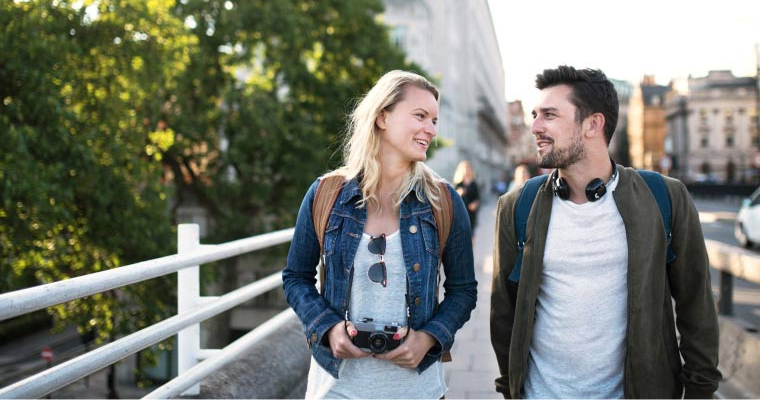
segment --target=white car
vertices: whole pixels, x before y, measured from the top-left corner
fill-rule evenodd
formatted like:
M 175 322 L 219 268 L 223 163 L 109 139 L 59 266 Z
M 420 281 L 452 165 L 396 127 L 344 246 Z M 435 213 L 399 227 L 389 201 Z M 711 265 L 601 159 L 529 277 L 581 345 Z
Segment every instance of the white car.
M 760 187 L 748 198 L 744 200 L 740 209 L 736 217 L 735 229 L 734 234 L 740 245 L 746 248 L 749 248 L 756 244 L 760 243 Z

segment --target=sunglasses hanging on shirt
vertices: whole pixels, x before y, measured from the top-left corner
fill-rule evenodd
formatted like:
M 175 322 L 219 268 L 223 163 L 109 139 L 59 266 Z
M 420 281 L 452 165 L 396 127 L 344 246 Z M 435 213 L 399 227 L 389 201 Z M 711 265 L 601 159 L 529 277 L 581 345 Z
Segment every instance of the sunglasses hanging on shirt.
M 380 255 L 380 261 L 371 265 L 367 272 L 368 279 L 372 282 L 382 284 L 383 288 L 387 286 L 387 272 L 384 260 L 384 255 L 386 247 L 386 243 L 385 234 L 381 234 L 380 236 L 371 238 L 368 244 L 368 249 L 370 253 Z

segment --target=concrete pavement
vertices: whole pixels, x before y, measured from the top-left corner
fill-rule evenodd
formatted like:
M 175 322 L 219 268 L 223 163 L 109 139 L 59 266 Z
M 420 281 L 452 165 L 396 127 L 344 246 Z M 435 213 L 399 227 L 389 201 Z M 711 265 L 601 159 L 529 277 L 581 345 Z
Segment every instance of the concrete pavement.
M 492 254 L 496 198 L 488 193 L 488 197 L 481 200 L 481 208 L 478 215 L 478 225 L 476 229 L 474 248 L 475 270 L 478 283 L 478 301 L 470 319 L 456 335 L 452 352 L 452 362 L 444 363 L 446 374 L 446 380 L 449 390 L 446 394 L 446 399 L 499 399 L 504 398 L 495 389 L 494 380 L 499 374 L 495 357 L 490 341 L 489 319 L 492 266 Z

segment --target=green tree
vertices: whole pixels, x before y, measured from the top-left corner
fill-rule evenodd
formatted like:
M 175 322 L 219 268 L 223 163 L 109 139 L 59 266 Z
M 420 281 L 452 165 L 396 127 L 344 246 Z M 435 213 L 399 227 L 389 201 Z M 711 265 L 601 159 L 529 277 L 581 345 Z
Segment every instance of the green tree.
M 192 195 L 209 211 L 214 222 L 213 241 L 224 241 L 291 226 L 303 194 L 314 177 L 339 163 L 339 144 L 347 114 L 356 99 L 385 72 L 396 67 L 423 72 L 390 43 L 387 29 L 378 19 L 383 7 L 379 0 L 325 1 L 290 0 L 264 1 L 182 0 L 178 5 L 170 1 L 118 0 L 55 2 L 33 0 L 0 2 L 0 290 L 5 291 L 68 278 L 172 253 L 174 208 Z M 97 326 L 102 338 L 114 329 L 113 320 L 124 333 L 152 324 L 173 309 L 171 276 L 127 287 L 123 292 L 133 305 L 127 308 L 113 291 L 51 308 L 59 322 L 76 321 L 83 330 Z
M 192 192 L 210 212 L 215 222 L 214 238 L 223 241 L 292 226 L 298 206 L 308 186 L 318 174 L 325 172 L 340 161 L 339 143 L 345 127 L 345 119 L 355 99 L 370 88 L 385 71 L 397 68 L 420 70 L 416 65 L 406 62 L 402 51 L 390 43 L 387 27 L 380 23 L 378 16 L 384 10 L 378 0 L 332 1 L 283 0 L 279 1 L 253 0 L 249 1 L 189 0 L 177 5 L 175 10 L 180 19 L 186 20 L 198 37 L 200 51 L 195 54 L 183 80 L 187 92 L 179 99 L 183 113 L 170 118 L 170 126 L 183 136 L 170 150 L 166 159 L 176 178 L 181 176 L 182 193 Z
M 131 0 L 92 2 L 7 1 L 0 3 L 0 290 L 4 292 L 41 283 L 57 281 L 170 253 L 173 239 L 167 208 L 167 187 L 163 179 L 162 154 L 172 145 L 174 134 L 161 121 L 162 111 L 176 98 L 177 80 L 196 48 L 197 40 L 171 12 L 172 2 Z M 104 293 L 51 308 L 58 322 L 76 321 L 83 331 L 96 326 L 102 339 L 112 331 L 114 319 L 125 332 L 159 321 L 170 307 L 166 278 L 127 287 L 124 293 L 136 307 L 121 308 L 116 292 Z

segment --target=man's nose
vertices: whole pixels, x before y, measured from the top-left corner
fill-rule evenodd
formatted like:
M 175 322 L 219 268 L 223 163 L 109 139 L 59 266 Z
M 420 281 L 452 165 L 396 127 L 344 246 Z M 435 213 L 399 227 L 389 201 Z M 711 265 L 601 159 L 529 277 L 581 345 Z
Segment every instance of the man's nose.
M 540 118 L 536 118 L 532 121 L 531 125 L 530 130 L 533 135 L 538 134 L 543 132 L 545 128 L 544 124 L 542 123 Z

